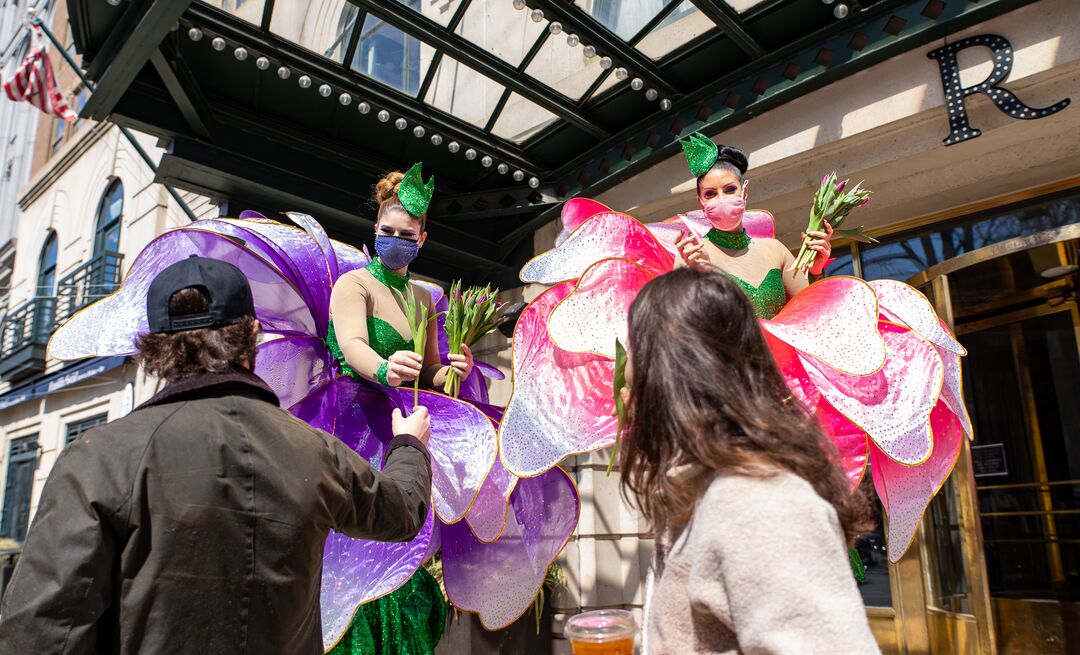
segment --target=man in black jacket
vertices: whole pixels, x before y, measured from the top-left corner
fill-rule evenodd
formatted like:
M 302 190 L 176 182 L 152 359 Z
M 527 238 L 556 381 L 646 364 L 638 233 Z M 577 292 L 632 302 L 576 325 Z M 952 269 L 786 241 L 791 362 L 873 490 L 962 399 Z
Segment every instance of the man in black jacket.
M 319 596 L 323 544 L 331 529 L 356 538 L 406 542 L 420 532 L 429 508 L 431 473 L 426 447 L 430 419 L 422 407 L 405 419 L 396 409 L 392 420 L 395 435 L 380 472 L 333 436 L 310 427 L 280 408 L 272 390 L 251 372 L 259 330 L 249 285 L 238 268 L 218 260 L 191 258 L 167 268 L 152 282 L 147 299 L 150 333 L 139 342 L 141 364 L 168 383 L 160 393 L 126 417 L 85 434 L 61 454 L 52 470 L 0 612 L 0 653 L 7 655 L 67 653 L 322 653 Z

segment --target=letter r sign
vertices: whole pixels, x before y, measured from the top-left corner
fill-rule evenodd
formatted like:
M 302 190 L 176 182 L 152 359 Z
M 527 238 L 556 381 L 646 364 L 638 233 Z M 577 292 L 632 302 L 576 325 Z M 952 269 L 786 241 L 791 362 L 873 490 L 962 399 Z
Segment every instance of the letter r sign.
M 1013 118 L 1031 120 L 1045 117 L 1060 111 L 1071 103 L 1069 97 L 1047 108 L 1033 108 L 1025 104 L 1014 94 L 998 84 L 1006 80 L 1012 69 L 1014 55 L 1010 42 L 1000 35 L 982 35 L 967 38 L 929 52 L 927 56 L 938 61 L 944 90 L 950 126 L 950 135 L 942 141 L 947 147 L 980 136 L 981 131 L 970 125 L 966 111 L 965 98 L 978 92 L 986 95 L 997 108 Z M 969 87 L 963 87 L 960 81 L 957 53 L 961 50 L 976 46 L 990 48 L 993 58 L 993 71 L 985 80 Z

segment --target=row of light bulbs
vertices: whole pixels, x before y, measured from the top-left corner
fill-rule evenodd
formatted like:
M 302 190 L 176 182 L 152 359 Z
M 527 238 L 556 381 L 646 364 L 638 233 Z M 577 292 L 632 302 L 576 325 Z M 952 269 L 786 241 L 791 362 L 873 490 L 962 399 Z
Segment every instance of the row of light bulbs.
M 469 147 L 464 149 L 464 157 L 471 162 L 479 157 L 482 166 L 489 168 L 495 165 L 493 158 L 487 155 L 480 156 L 476 149 Z M 210 42 L 213 49 L 220 52 L 229 47 L 224 38 L 215 35 Z M 271 60 L 265 56 L 258 56 L 255 60 L 255 67 L 263 71 L 268 70 L 271 66 Z M 289 80 L 293 75 L 293 71 L 288 66 L 282 65 L 277 68 L 276 73 L 281 80 Z M 246 61 L 250 55 L 246 47 L 238 46 L 232 52 L 237 61 Z M 199 27 L 191 27 L 188 31 L 188 37 L 194 42 L 202 41 L 204 34 Z M 314 82 L 310 76 L 303 74 L 297 78 L 298 85 L 305 90 L 312 87 Z M 337 98 L 342 107 L 352 105 L 354 98 L 349 92 L 341 92 Z M 320 96 L 328 98 L 334 94 L 333 88 L 326 82 L 316 88 Z M 357 103 L 358 113 L 367 115 L 374 109 L 368 101 L 361 101 Z M 375 117 L 382 123 L 388 123 L 392 117 L 387 109 L 379 109 Z M 448 151 L 454 154 L 462 151 L 462 146 L 457 140 L 450 140 L 447 144 Z M 415 138 L 424 138 L 427 134 L 427 129 L 421 125 L 414 125 L 412 131 Z M 432 145 L 438 147 L 444 143 L 444 137 L 438 133 L 430 134 L 429 140 Z M 394 126 L 399 130 L 405 131 L 409 125 L 405 117 L 399 117 L 394 120 Z M 517 182 L 525 181 L 526 175 L 524 171 L 518 169 L 513 171 L 512 178 Z M 495 166 L 497 171 L 504 175 L 511 172 L 508 164 L 501 162 Z M 536 176 L 528 178 L 528 185 L 534 189 L 540 186 L 540 180 Z
M 548 23 L 548 31 L 553 36 L 559 35 L 564 31 L 561 22 L 553 21 Z M 616 67 L 613 73 L 617 80 L 623 81 L 629 78 L 629 71 L 624 67 Z M 529 12 L 530 19 L 534 22 L 539 23 L 545 20 L 544 12 L 539 9 L 534 9 Z M 566 44 L 571 47 L 576 47 L 581 44 L 579 36 L 573 33 L 566 33 Z M 634 77 L 629 84 L 634 91 L 642 91 L 645 86 L 644 81 L 638 77 Z M 583 54 L 588 60 L 597 56 L 596 48 L 591 45 L 583 45 Z M 601 56 L 599 63 L 602 70 L 610 70 L 614 64 L 613 60 L 607 56 Z M 659 92 L 654 88 L 650 88 L 645 91 L 646 100 L 655 101 L 659 98 Z M 660 106 L 662 111 L 669 111 L 673 105 L 669 98 L 660 99 Z M 512 0 L 512 6 L 519 11 L 527 8 L 526 0 Z

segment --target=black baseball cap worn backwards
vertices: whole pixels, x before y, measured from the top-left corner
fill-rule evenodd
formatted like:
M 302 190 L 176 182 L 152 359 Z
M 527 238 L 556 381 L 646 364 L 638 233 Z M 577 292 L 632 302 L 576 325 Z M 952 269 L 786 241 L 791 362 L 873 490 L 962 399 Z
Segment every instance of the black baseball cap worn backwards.
M 188 258 L 171 265 L 158 274 L 149 287 L 147 298 L 147 315 L 150 333 L 171 333 L 204 328 L 218 328 L 237 323 L 246 317 L 255 317 L 253 297 L 247 278 L 239 268 L 227 262 L 193 255 Z M 209 300 L 209 312 L 174 316 L 169 311 L 170 302 L 175 293 L 188 288 L 197 288 L 204 292 Z

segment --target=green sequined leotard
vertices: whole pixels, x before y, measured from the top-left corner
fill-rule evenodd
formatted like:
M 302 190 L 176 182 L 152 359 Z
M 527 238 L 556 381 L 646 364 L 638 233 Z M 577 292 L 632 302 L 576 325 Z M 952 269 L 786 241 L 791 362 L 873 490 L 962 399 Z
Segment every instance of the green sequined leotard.
M 447 606 L 438 583 L 422 566 L 402 587 L 376 600 L 360 606 L 343 638 L 329 652 L 333 655 L 432 655 L 444 631 L 447 612 Z M 369 315 L 367 321 L 370 347 L 384 359 L 399 350 L 413 350 L 413 339 L 404 339 L 396 329 L 384 320 Z M 408 283 L 407 278 L 392 273 L 376 259 L 366 268 L 374 277 L 387 286 L 403 291 Z M 342 373 L 357 378 L 361 377 L 346 363 L 331 322 L 327 338 L 327 345 L 337 360 Z
M 787 301 L 787 297 L 781 269 L 777 268 L 769 271 L 763 280 L 756 287 L 732 274 L 723 273 L 728 277 L 738 283 L 751 302 L 756 314 L 760 318 L 771 319 L 783 308 Z M 748 247 L 752 241 L 751 237 L 747 235 L 745 229 L 740 232 L 723 232 L 714 228 L 705 235 L 708 240 L 718 247 L 735 250 L 740 250 Z
M 787 301 L 786 291 L 784 286 L 782 271 L 778 267 L 769 271 L 760 284 L 756 287 L 733 275 L 725 274 L 741 287 L 748 297 L 758 318 L 771 319 L 783 308 Z

